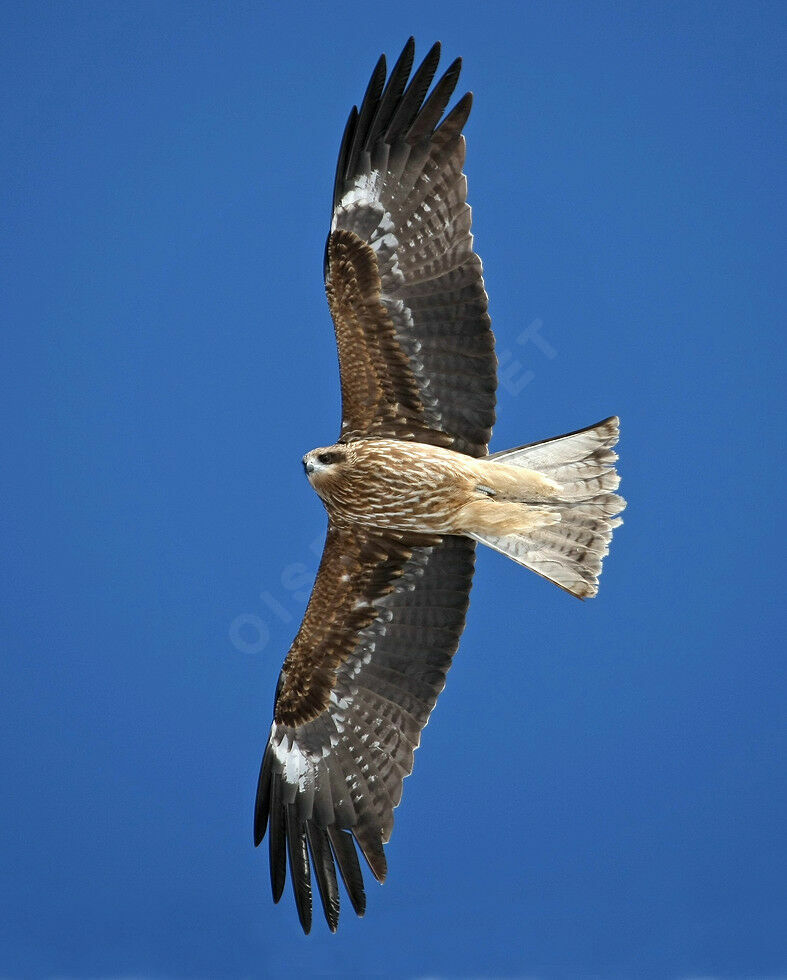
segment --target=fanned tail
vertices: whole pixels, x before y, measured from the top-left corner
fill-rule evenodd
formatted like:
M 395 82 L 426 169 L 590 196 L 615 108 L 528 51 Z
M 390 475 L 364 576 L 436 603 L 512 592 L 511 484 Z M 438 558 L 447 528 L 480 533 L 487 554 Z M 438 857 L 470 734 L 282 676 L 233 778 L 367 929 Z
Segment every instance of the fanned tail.
M 597 595 L 603 559 L 608 553 L 613 529 L 623 523 L 618 515 L 625 507 L 625 500 L 615 493 L 621 480 L 614 467 L 618 457 L 613 448 L 619 436 L 619 418 L 611 417 L 591 427 L 545 441 L 493 454 L 484 461 L 491 468 L 490 483 L 495 484 L 493 468 L 503 463 L 510 478 L 512 467 L 522 468 L 523 503 L 537 506 L 519 507 L 521 518 L 520 527 L 509 518 L 501 529 L 490 527 L 469 532 L 474 539 L 509 557 L 581 599 Z M 537 500 L 532 498 L 534 473 L 546 478 L 545 488 Z

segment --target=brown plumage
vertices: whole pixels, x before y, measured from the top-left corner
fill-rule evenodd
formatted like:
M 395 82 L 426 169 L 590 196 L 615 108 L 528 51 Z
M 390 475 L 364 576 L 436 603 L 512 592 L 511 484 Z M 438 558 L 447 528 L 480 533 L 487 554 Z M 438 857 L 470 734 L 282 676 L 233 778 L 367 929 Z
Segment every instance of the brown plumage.
M 303 623 L 285 660 L 279 682 L 270 737 L 261 768 L 255 816 L 255 843 L 268 831 L 274 900 L 281 897 L 288 859 L 300 922 L 308 933 L 312 914 L 311 865 L 330 929 L 336 930 L 339 911 L 338 868 L 356 913 L 364 914 L 365 897 L 356 844 L 380 882 L 386 875 L 384 847 L 421 732 L 443 686 L 465 622 L 477 540 L 505 554 L 582 599 L 595 594 L 603 558 L 623 504 L 614 467 L 618 422 L 615 417 L 576 433 L 487 456 L 495 405 L 496 361 L 480 261 L 473 251 L 463 166 L 465 145 L 462 130 L 472 104 L 469 93 L 440 121 L 460 75 L 457 58 L 426 98 L 440 56 L 436 44 L 408 83 L 415 51 L 411 38 L 386 81 L 385 59 L 380 58 L 360 108 L 351 112 L 342 142 L 336 176 L 333 218 L 326 248 L 326 290 L 336 332 L 342 392 L 342 426 L 338 443 L 306 454 L 303 467 L 330 516 L 324 553 Z

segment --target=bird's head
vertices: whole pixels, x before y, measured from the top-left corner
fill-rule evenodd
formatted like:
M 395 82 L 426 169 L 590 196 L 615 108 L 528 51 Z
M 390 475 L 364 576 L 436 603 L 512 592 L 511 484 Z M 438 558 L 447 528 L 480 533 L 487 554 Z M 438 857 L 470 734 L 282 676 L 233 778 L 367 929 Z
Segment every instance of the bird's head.
M 333 446 L 314 449 L 305 455 L 302 460 L 305 472 L 313 488 L 322 496 L 341 475 L 343 470 L 348 462 L 348 447 L 338 444 Z

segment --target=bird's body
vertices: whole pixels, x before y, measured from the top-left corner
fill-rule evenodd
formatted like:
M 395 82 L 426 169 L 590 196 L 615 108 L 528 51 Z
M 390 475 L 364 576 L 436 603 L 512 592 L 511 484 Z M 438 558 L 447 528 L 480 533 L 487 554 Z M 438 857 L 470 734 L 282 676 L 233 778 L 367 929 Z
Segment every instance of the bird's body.
M 361 439 L 348 444 L 318 449 L 304 457 L 311 484 L 325 503 L 331 522 L 338 527 L 358 526 L 373 531 L 392 531 L 431 534 L 470 534 L 513 524 L 510 514 L 515 514 L 514 523 L 523 526 L 533 523 L 544 510 L 543 505 L 556 496 L 560 488 L 555 482 L 537 472 L 477 459 L 451 450 L 419 443 L 387 439 Z M 323 465 L 320 456 L 332 461 Z
M 302 459 L 310 482 L 324 502 L 329 520 L 323 557 L 304 618 L 283 665 L 276 691 L 274 716 L 260 772 L 255 813 L 255 843 L 268 834 L 274 900 L 281 898 L 289 862 L 299 919 L 306 932 L 311 928 L 313 871 L 329 928 L 336 930 L 339 913 L 338 869 L 356 913 L 363 914 L 366 900 L 356 847 L 380 882 L 387 875 L 384 850 L 423 729 L 443 687 L 464 626 L 478 541 L 500 552 L 580 598 L 596 595 L 602 562 L 623 506 L 615 470 L 618 419 L 614 417 L 574 433 L 489 455 L 488 446 L 495 417 L 496 360 L 480 260 L 474 252 L 466 194 L 463 129 L 472 102 L 469 92 L 444 116 L 459 76 L 458 58 L 430 90 L 441 51 L 435 44 L 410 79 L 415 47 L 411 38 L 387 79 L 385 58 L 379 60 L 359 109 L 352 109 L 342 141 L 335 178 L 332 221 L 325 252 L 325 285 L 337 341 L 342 394 L 342 429 L 335 445 L 311 451 Z

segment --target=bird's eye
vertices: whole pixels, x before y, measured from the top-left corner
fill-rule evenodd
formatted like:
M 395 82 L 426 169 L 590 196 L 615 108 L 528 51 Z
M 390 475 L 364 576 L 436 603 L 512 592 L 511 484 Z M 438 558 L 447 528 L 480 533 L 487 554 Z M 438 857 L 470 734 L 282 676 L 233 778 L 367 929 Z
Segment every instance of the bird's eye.
M 319 463 L 323 465 L 329 465 L 342 461 L 342 454 L 335 452 L 327 452 L 325 453 L 321 453 L 317 458 Z

